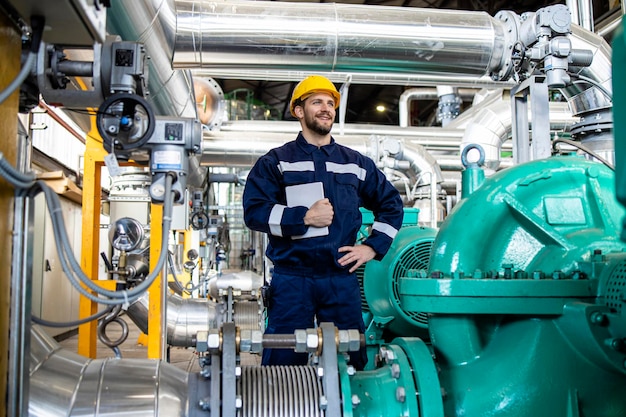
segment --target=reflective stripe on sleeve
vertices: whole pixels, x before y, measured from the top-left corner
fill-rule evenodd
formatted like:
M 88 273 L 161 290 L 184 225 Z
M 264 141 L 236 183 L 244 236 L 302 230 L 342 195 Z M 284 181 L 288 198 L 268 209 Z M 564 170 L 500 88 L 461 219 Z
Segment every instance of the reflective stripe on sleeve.
M 326 162 L 326 171 L 341 174 L 352 174 L 356 176 L 359 180 L 364 181 L 366 177 L 366 170 L 353 163 L 343 164 L 336 163 L 332 162 Z
M 283 205 L 275 204 L 271 210 L 268 222 L 271 234 L 276 236 L 283 237 L 282 233 L 281 222 L 284 210 L 287 207 Z
M 314 171 L 315 169 L 313 161 L 305 161 L 293 162 L 279 161 L 278 168 L 281 173 L 289 171 L 301 172 L 310 171 Z
M 380 222 L 375 221 L 372 226 L 372 229 L 378 231 L 387 235 L 392 239 L 394 239 L 398 231 L 398 230 L 388 224 Z

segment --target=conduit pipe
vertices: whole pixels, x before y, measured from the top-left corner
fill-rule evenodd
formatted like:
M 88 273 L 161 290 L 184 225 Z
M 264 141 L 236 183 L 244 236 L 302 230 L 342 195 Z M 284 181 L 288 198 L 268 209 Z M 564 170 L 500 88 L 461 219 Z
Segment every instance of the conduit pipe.
M 30 361 L 30 390 L 29 417 L 114 416 L 122 414 L 140 417 L 151 417 L 194 416 L 198 399 L 194 398 L 197 390 L 191 389 L 197 376 L 181 370 L 166 362 L 146 359 L 90 359 L 61 348 L 56 341 L 37 325 L 33 325 L 31 332 Z
M 249 167 L 253 166 L 257 159 L 273 148 L 295 139 L 298 129 L 292 133 L 278 132 L 264 132 L 260 125 L 260 131 L 255 130 L 210 132 L 204 136 L 203 144 L 202 163 L 211 166 L 230 166 Z M 423 172 L 434 172 L 438 183 L 442 181 L 441 171 L 436 164 L 436 160 L 413 138 L 399 135 L 378 135 L 364 134 L 340 136 L 336 138 L 339 143 L 372 158 L 377 163 L 385 141 L 392 141 L 397 142 L 396 151 L 391 152 L 389 156 L 398 161 L 406 161 L 410 172 L 404 172 L 415 182 Z M 458 151 L 458 141 L 462 135 L 460 131 L 455 134 L 457 140 L 448 142 L 448 149 Z M 277 126 L 287 127 L 285 123 L 279 122 Z

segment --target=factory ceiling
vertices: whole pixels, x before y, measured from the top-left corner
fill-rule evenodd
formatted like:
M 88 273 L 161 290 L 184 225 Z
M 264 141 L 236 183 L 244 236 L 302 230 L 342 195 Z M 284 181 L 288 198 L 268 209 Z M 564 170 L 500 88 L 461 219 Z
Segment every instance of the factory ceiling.
M 399 121 L 398 110 L 399 96 L 408 88 L 420 87 L 416 85 L 376 85 L 358 84 L 350 87 L 346 109 L 346 123 L 367 123 L 387 125 L 397 125 Z M 235 98 L 241 102 L 260 106 L 270 110 L 267 117 L 273 120 L 293 120 L 288 109 L 288 101 L 296 81 L 240 80 L 215 78 L 228 98 Z M 379 6 L 448 9 L 452 10 L 483 11 L 493 16 L 500 10 L 511 10 L 519 14 L 555 4 L 566 3 L 562 1 L 538 0 L 402 0 L 340 0 L 335 3 L 361 4 Z M 436 100 L 416 100 L 412 105 L 409 124 L 420 126 L 437 126 L 435 112 L 438 104 Z M 593 15 L 597 26 L 600 21 L 620 9 L 619 0 L 605 0 L 593 3 Z M 383 106 L 385 111 L 376 110 L 378 106 Z M 322 4 L 326 0 L 319 0 Z

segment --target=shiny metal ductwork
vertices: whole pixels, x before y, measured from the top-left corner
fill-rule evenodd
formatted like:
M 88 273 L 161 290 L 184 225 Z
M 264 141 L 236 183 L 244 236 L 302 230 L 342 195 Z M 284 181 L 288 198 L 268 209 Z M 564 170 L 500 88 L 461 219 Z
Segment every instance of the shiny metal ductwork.
M 197 392 L 189 387 L 197 377 L 163 361 L 144 359 L 127 360 L 110 358 L 106 359 L 89 359 L 61 348 L 57 343 L 38 326 L 34 325 L 31 332 L 30 357 L 30 388 L 29 417 L 107 416 L 132 415 L 137 417 L 160 416 L 164 417 L 197 415 L 193 405 L 198 402 L 189 398 Z
M 144 0 L 140 1 L 119 1 L 112 9 L 109 20 L 117 22 L 115 31 L 125 38 L 145 40 L 149 55 L 161 55 L 166 67 L 171 63 L 177 68 L 209 69 L 224 78 L 246 78 L 245 74 L 258 79 L 298 79 L 306 72 L 332 73 L 331 80 L 348 71 L 353 75 L 351 83 L 359 83 L 359 75 L 369 74 L 368 81 L 382 84 L 393 83 L 393 77 L 422 76 L 436 83 L 464 86 L 464 77 L 474 80 L 473 87 L 480 86 L 477 81 L 489 75 L 495 80 L 507 80 L 512 71 L 508 49 L 515 41 L 508 13 L 501 13 L 496 19 L 483 12 L 466 12 L 412 8 L 408 9 L 340 4 L 321 4 L 232 1 L 210 1 L 168 2 Z M 578 70 L 579 74 L 601 84 L 610 90 L 610 48 L 600 37 L 572 24 L 572 48 L 592 50 L 593 64 Z M 579 85 L 562 89 L 569 99 L 584 91 Z M 169 84 L 166 89 L 174 94 L 175 86 Z M 326 29 L 305 31 L 305 27 Z M 311 13 L 303 12 L 303 8 L 311 8 Z M 407 43 L 414 47 L 407 53 Z
M 481 77 L 492 72 L 500 79 L 499 72 L 509 58 L 505 53 L 509 34 L 498 21 L 484 12 L 466 12 L 412 8 L 375 7 L 362 5 L 254 2 L 244 1 L 192 1 L 176 3 L 176 37 L 174 45 L 173 65 L 178 68 L 234 68 L 255 70 L 265 68 L 330 72 L 348 71 L 352 73 L 367 72 L 374 68 L 380 73 L 399 72 L 425 74 L 460 74 Z
M 209 290 L 213 299 L 200 298 L 183 298 L 175 294 L 169 294 L 167 301 L 166 313 L 167 333 L 167 343 L 172 346 L 190 347 L 195 345 L 196 334 L 200 331 L 219 328 L 224 322 L 229 321 L 229 314 L 237 326 L 242 329 L 255 330 L 264 329 L 262 317 L 262 309 L 257 298 L 259 289 L 263 284 L 262 277 L 249 271 L 242 272 L 213 277 L 209 282 Z M 148 334 L 148 321 L 149 297 L 147 293 L 128 306 L 127 315 L 144 333 Z M 236 300 L 230 308 L 226 302 L 213 301 L 223 299 L 229 288 L 238 293 Z
M 193 346 L 195 342 L 195 337 L 198 331 L 206 331 L 207 329 L 219 327 L 224 320 L 220 312 L 221 306 L 216 302 L 206 299 L 188 298 L 184 299 L 176 294 L 170 294 L 167 300 L 166 316 L 167 328 L 167 343 L 172 346 L 182 346 L 184 347 Z M 148 293 L 144 295 L 131 304 L 127 310 L 127 314 L 136 325 L 146 334 L 148 333 L 148 321 L 149 299 Z

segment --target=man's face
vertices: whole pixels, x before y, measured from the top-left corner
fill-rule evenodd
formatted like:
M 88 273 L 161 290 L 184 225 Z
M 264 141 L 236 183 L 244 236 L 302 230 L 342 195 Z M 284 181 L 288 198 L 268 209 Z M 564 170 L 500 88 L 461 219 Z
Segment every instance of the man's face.
M 316 93 L 309 97 L 302 103 L 303 113 L 304 113 L 303 120 L 307 128 L 316 133 L 323 136 L 329 134 L 333 125 L 336 112 L 335 111 L 335 101 L 333 97 L 326 93 Z

